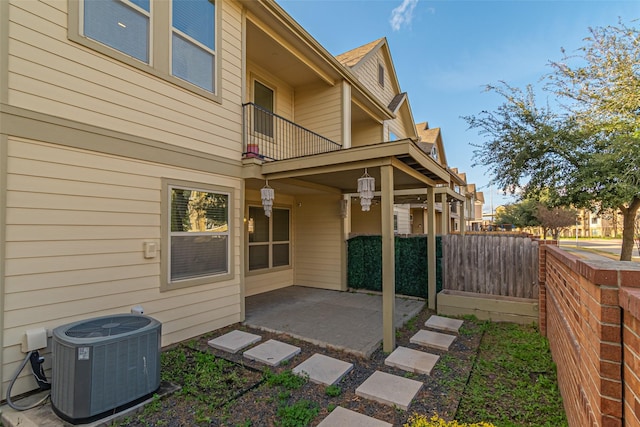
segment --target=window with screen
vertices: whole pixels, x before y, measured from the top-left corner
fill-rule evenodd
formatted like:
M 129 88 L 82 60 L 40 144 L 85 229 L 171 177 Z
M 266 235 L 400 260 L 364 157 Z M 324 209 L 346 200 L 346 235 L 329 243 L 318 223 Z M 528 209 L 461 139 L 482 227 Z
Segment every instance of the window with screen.
M 228 274 L 230 267 L 229 205 L 230 199 L 230 194 L 202 189 L 177 186 L 168 186 L 169 213 L 168 218 L 169 223 L 168 268 L 168 284 L 189 280 Z

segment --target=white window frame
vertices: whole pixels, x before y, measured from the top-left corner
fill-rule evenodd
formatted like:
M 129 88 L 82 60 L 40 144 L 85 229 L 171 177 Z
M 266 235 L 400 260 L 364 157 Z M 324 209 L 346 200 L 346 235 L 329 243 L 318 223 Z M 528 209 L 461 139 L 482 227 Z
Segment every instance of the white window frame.
M 271 218 L 268 218 L 269 228 L 269 237 L 268 241 L 260 242 L 249 242 L 249 233 L 247 233 L 246 269 L 246 274 L 258 274 L 282 270 L 291 269 L 292 267 L 292 210 L 290 206 L 282 206 L 274 205 L 273 210 L 279 209 L 288 211 L 289 215 L 288 227 L 289 227 L 288 233 L 289 237 L 289 241 L 273 241 L 273 222 Z M 268 246 L 268 262 L 269 266 L 264 268 L 250 269 L 250 264 L 249 259 L 250 253 L 249 248 L 252 246 Z M 289 248 L 289 257 L 288 264 L 274 267 L 273 264 L 273 246 L 279 244 L 288 244 Z M 254 204 L 249 204 L 247 207 L 247 216 L 250 222 L 250 208 L 254 208 L 258 210 L 263 210 L 262 206 Z
M 162 190 L 161 205 L 162 209 L 161 222 L 161 291 L 173 290 L 187 287 L 213 283 L 233 279 L 234 275 L 232 270 L 234 253 L 232 232 L 234 224 L 233 218 L 234 204 L 234 189 L 215 185 L 170 179 L 162 179 Z M 224 195 L 228 196 L 227 219 L 227 232 L 215 232 L 211 231 L 203 232 L 172 232 L 171 227 L 172 214 L 171 209 L 171 193 L 174 188 Z M 193 236 L 199 235 L 212 236 L 226 236 L 227 244 L 227 263 L 226 272 L 217 273 L 189 278 L 171 280 L 171 240 L 173 236 Z
M 171 17 L 172 2 L 168 0 L 157 1 L 151 0 L 150 14 L 149 57 L 149 64 L 128 55 L 117 49 L 106 45 L 84 35 L 84 23 L 83 16 L 84 0 L 68 0 L 68 39 L 116 60 L 170 82 L 175 85 L 216 102 L 222 103 L 222 82 L 221 73 L 222 65 L 221 58 L 222 22 L 222 4 L 214 0 L 208 0 L 214 4 L 214 20 L 215 30 L 214 34 L 213 65 L 213 93 L 201 87 L 173 75 L 171 71 L 172 66 L 171 37 L 174 30 Z M 137 6 L 125 0 L 119 0 L 126 4 L 140 10 Z M 193 42 L 191 38 L 177 30 L 181 37 Z M 200 43 L 196 44 L 201 47 Z

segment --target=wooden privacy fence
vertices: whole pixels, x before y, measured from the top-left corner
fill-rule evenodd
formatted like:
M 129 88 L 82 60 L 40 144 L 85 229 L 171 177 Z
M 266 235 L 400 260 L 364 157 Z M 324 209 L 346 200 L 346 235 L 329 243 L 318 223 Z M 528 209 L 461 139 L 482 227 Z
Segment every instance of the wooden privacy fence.
M 498 233 L 476 234 L 469 233 L 464 235 L 454 234 L 442 236 L 443 254 L 442 260 L 443 288 L 451 290 L 524 298 L 538 298 L 538 242 L 525 235 L 510 235 Z

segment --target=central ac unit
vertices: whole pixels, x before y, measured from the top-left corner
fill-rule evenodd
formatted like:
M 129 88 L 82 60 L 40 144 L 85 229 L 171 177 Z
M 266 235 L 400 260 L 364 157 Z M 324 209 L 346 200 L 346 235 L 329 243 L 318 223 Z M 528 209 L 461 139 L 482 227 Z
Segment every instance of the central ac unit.
M 161 322 L 147 316 L 127 314 L 118 314 L 79 321 L 58 327 L 53 330 L 51 403 L 55 413 L 67 421 L 74 423 L 86 422 L 100 418 L 145 398 L 157 390 L 160 384 L 160 366 Z

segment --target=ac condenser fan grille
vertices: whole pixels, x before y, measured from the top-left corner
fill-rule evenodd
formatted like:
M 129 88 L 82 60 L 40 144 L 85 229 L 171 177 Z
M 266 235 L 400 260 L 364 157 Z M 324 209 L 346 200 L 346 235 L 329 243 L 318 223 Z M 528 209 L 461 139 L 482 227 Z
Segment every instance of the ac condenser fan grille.
M 74 326 L 65 331 L 65 335 L 76 338 L 89 338 L 115 336 L 138 330 L 147 326 L 151 321 L 147 317 L 135 316 L 116 316 L 105 318 L 100 318 L 82 323 Z

